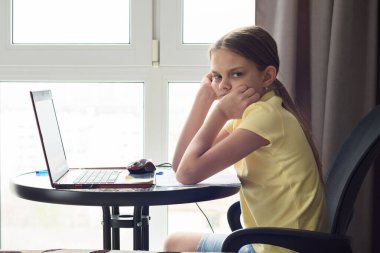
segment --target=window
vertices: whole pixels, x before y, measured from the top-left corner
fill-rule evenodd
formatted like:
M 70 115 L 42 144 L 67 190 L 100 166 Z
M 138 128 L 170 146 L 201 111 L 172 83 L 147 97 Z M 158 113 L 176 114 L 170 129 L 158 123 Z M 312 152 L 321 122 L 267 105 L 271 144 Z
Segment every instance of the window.
M 173 0 L 163 0 L 160 11 L 162 18 L 160 22 L 161 44 L 160 42 L 161 54 L 160 61 L 162 66 L 208 66 L 208 57 L 207 53 L 210 43 L 214 42 L 222 35 L 237 27 L 252 25 L 255 23 L 255 0 L 240 0 L 236 1 L 224 0 L 185 0 L 181 1 Z
M 0 14 L 3 22 L 0 22 L 0 51 L 0 65 L 13 66 L 117 66 L 125 65 L 132 66 L 150 66 L 151 62 L 152 6 L 152 2 L 148 0 L 114 0 L 110 1 L 100 0 L 93 1 L 87 0 L 70 1 L 56 0 L 5 0 L 0 2 Z M 135 27 L 140 29 L 129 29 Z M 149 15 L 139 15 L 143 13 Z
M 100 44 L 104 43 L 109 44 L 129 44 L 130 40 L 129 27 L 129 16 L 130 1 L 121 0 L 34 0 L 13 0 L 12 13 L 12 42 L 15 44 L 55 44 Z
M 202 77 L 209 69 L 207 50 L 211 42 L 225 32 L 235 27 L 254 23 L 254 0 L 160 0 L 2 0 L 0 4 L 0 116 L 1 248 L 13 249 L 28 248 L 38 249 L 61 248 L 64 241 L 66 248 L 102 248 L 101 208 L 52 205 L 24 200 L 9 192 L 8 181 L 17 174 L 45 167 L 43 156 L 28 91 L 51 88 L 57 108 L 57 113 L 69 162 L 73 166 L 124 165 L 143 156 L 158 163 L 171 161 L 176 141 Z M 194 203 L 167 207 L 151 207 L 150 250 L 162 251 L 162 243 L 167 233 L 181 230 L 210 232 L 207 222 Z M 229 232 L 225 213 L 228 207 L 238 196 L 221 200 L 199 203 L 209 218 L 216 232 Z M 205 7 L 218 17 L 222 16 L 226 23 L 209 23 L 203 20 L 202 27 L 213 27 L 213 33 L 202 31 L 196 25 L 200 14 L 199 10 Z M 132 249 L 131 230 L 121 229 L 121 249 Z M 159 52 L 152 51 L 152 39 L 159 40 Z M 15 235 L 27 238 L 45 238 L 45 240 L 26 240 L 20 243 Z M 188 211 L 194 212 L 194 221 L 190 224 L 186 223 Z M 152 66 L 152 60 L 159 56 L 159 64 Z M 78 224 L 73 217 L 83 217 Z M 128 212 L 129 208 L 122 208 L 122 212 Z M 105 145 L 111 152 L 104 152 Z
M 187 115 L 190 111 L 193 100 L 200 85 L 199 83 L 172 83 L 172 82 L 168 84 L 169 88 L 169 136 L 169 152 L 168 161 L 173 157 L 175 148 L 176 142 L 179 138 L 180 132 L 186 119 Z
M 242 0 L 236 1 L 232 4 L 230 0 L 183 0 L 182 44 L 209 44 L 215 42 L 218 38 L 222 36 L 227 32 L 237 27 L 255 24 L 254 23 L 255 17 L 253 12 L 254 8 L 254 2 L 250 0 Z

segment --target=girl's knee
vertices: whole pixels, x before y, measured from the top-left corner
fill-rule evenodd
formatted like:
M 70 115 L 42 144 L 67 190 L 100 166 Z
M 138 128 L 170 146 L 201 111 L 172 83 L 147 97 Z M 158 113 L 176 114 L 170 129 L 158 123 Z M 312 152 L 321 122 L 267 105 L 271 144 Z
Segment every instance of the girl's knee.
M 177 235 L 176 234 L 172 234 L 168 236 L 164 241 L 163 247 L 163 251 L 170 252 L 170 251 L 172 252 L 176 250 L 173 250 L 175 244 L 178 239 Z
M 181 252 L 186 251 L 195 252 L 199 243 L 201 236 L 200 234 L 184 233 L 173 233 L 168 236 L 165 240 L 163 246 L 163 251 L 172 252 Z

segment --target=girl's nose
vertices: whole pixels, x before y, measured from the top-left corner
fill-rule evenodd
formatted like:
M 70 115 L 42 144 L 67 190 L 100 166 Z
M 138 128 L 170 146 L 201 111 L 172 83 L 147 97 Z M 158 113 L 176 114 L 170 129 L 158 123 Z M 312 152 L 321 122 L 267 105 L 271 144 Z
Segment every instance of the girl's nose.
M 232 87 L 229 81 L 225 79 L 224 79 L 220 82 L 219 87 L 220 89 L 224 91 L 229 91 L 231 88 Z

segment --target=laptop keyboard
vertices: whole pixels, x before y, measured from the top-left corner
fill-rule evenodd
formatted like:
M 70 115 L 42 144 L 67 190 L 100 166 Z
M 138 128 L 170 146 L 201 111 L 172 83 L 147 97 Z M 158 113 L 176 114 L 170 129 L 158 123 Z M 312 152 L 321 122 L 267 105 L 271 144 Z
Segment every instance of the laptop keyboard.
M 121 172 L 121 171 L 117 170 L 107 169 L 84 169 L 81 173 L 74 181 L 74 183 L 85 184 L 103 184 L 101 183 L 107 184 L 114 183 Z

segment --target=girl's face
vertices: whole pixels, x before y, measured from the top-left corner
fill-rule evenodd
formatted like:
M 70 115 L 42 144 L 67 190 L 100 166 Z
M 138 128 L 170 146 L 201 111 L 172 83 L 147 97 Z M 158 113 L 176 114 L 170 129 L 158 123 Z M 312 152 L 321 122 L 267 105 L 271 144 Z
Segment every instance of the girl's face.
M 256 64 L 246 58 L 227 49 L 217 49 L 212 52 L 210 61 L 211 65 L 212 80 L 213 86 L 219 88 L 219 94 L 226 95 L 231 90 L 243 85 L 249 87 L 254 88 L 258 92 L 260 92 L 264 86 L 265 75 L 264 71 L 259 71 Z

